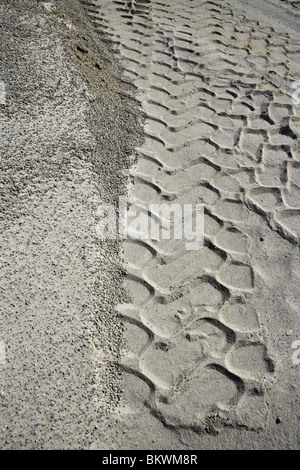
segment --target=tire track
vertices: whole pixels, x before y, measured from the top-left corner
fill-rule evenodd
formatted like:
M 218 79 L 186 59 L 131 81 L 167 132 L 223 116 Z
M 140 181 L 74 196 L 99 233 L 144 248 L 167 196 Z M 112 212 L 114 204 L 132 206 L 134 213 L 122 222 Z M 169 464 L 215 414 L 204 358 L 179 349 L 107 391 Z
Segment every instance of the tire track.
M 186 251 L 182 240 L 126 240 L 124 248 L 129 273 L 125 283 L 132 296 L 132 303 L 120 305 L 120 312 L 127 325 L 129 349 L 124 356 L 123 368 L 141 380 L 149 389 L 143 400 L 154 414 L 169 426 L 204 431 L 209 426 L 216 429 L 234 422 L 257 429 L 265 426 L 266 412 L 265 393 L 275 377 L 275 360 L 268 348 L 266 335 L 261 327 L 257 304 L 257 291 L 261 302 L 268 302 L 269 289 L 260 292 L 262 282 L 261 267 L 253 266 L 252 257 L 256 242 L 253 229 L 277 232 L 290 245 L 298 244 L 300 231 L 299 170 L 299 112 L 280 85 L 282 77 L 290 84 L 300 69 L 294 59 L 300 44 L 287 34 L 277 34 L 274 29 L 262 26 L 259 21 L 248 21 L 224 2 L 186 3 L 183 10 L 181 2 L 169 4 L 152 1 L 83 3 L 94 23 L 108 34 L 115 45 L 127 76 L 133 80 L 139 92 L 138 96 L 145 113 L 145 142 L 138 151 L 139 160 L 130 172 L 129 203 L 160 203 L 166 201 L 194 204 L 201 202 L 205 205 L 205 233 L 204 248 L 195 252 Z M 250 405 L 261 411 L 259 421 L 249 423 L 239 411 Z M 156 214 L 149 212 L 148 217 L 158 222 Z M 282 61 L 282 56 L 288 56 L 287 64 Z

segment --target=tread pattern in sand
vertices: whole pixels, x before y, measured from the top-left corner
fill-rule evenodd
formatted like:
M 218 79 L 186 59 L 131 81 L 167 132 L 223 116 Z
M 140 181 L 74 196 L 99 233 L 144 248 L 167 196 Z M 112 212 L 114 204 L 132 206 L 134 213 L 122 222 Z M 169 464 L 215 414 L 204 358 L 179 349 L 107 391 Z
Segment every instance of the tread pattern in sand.
M 238 14 L 226 3 L 204 2 L 167 2 L 137 0 L 130 2 L 115 1 L 83 3 L 96 25 L 111 37 L 126 73 L 134 82 L 146 117 L 144 145 L 138 150 L 139 160 L 131 172 L 130 202 L 157 203 L 169 200 L 181 203 L 203 203 L 205 207 L 205 245 L 199 252 L 187 252 L 182 241 L 148 241 L 128 240 L 124 242 L 125 259 L 128 265 L 127 287 L 132 296 L 132 303 L 120 306 L 120 311 L 127 325 L 128 349 L 124 357 L 123 369 L 139 378 L 147 390 L 143 399 L 151 410 L 169 426 L 201 429 L 212 415 L 227 423 L 234 416 L 240 405 L 262 406 L 265 384 L 274 376 L 274 363 L 260 330 L 259 318 L 251 299 L 257 283 L 257 274 L 251 263 L 251 227 L 261 221 L 291 244 L 298 243 L 300 232 L 300 195 L 299 110 L 279 84 L 283 77 L 287 84 L 299 79 L 300 67 L 295 59 L 300 49 L 300 41 Z

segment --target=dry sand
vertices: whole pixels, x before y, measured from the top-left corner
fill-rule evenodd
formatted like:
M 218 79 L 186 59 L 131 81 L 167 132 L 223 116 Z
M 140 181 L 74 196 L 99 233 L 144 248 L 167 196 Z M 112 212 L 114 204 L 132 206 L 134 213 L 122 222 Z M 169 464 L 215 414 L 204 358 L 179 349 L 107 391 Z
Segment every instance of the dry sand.
M 8 1 L 2 3 L 4 66 L 0 74 L 7 87 L 6 105 L 1 105 L 3 154 L 1 191 L 3 195 L 2 227 L 0 340 L 2 344 L 1 385 L 1 447 L 5 449 L 46 448 L 141 449 L 299 449 L 299 363 L 295 345 L 300 339 L 299 316 L 300 155 L 299 150 L 300 90 L 300 10 L 296 1 L 154 1 L 114 2 L 110 0 L 62 1 L 43 3 Z M 117 205 L 118 197 L 128 194 L 129 202 L 146 204 L 172 202 L 204 205 L 204 247 L 197 251 L 187 251 L 184 240 L 149 240 L 101 241 L 96 237 L 97 208 L 101 203 Z

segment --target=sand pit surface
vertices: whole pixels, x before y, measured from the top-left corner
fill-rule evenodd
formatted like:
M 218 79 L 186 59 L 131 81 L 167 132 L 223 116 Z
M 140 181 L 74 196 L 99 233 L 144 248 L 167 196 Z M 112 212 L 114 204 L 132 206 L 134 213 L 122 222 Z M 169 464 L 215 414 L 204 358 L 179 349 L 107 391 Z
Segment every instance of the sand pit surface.
M 299 388 L 300 178 L 300 10 L 298 1 L 156 1 L 68 0 L 41 4 L 30 19 L 23 13 L 33 44 L 40 33 L 49 64 L 44 64 L 47 84 L 36 98 L 34 86 L 27 85 L 33 72 L 18 78 L 11 60 L 6 62 L 11 68 L 6 80 L 18 98 L 18 87 L 28 86 L 18 105 L 8 96 L 2 112 L 12 163 L 3 162 L 8 189 L 3 186 L 7 208 L 3 215 L 3 326 L 1 331 L 3 388 L 3 448 L 56 448 L 60 438 L 64 447 L 102 449 L 299 449 Z M 187 249 L 186 238 L 128 237 L 124 240 L 99 240 L 99 206 L 109 204 L 119 211 L 120 197 L 126 197 L 129 206 L 143 207 L 144 220 L 161 228 L 166 222 L 154 205 L 168 204 L 204 206 L 203 244 L 197 249 Z M 39 47 L 32 45 L 29 63 L 45 63 Z M 6 2 L 1 8 L 18 19 L 21 13 Z M 19 53 L 23 29 L 16 32 Z M 39 33 L 38 24 L 47 25 L 48 41 L 44 30 Z M 22 133 L 32 136 L 25 146 Z

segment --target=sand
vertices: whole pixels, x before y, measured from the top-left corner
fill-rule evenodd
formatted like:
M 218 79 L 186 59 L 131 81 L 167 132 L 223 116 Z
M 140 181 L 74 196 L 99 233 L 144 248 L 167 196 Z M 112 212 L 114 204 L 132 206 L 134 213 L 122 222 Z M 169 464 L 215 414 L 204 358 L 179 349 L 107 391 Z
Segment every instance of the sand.
M 14 42 L 6 41 L 1 49 L 8 52 L 2 76 L 8 90 L 6 104 L 1 106 L 4 134 L 7 141 L 3 154 L 2 273 L 1 362 L 1 448 L 172 449 L 299 449 L 299 364 L 297 352 L 299 333 L 300 228 L 299 137 L 300 104 L 297 93 L 300 76 L 300 13 L 297 2 L 197 1 L 149 2 L 65 1 L 34 5 L 8 1 L 2 5 L 4 28 L 15 22 Z M 97 208 L 102 204 L 118 205 L 118 197 L 127 195 L 129 204 L 202 204 L 204 208 L 204 245 L 200 250 L 186 250 L 186 240 L 98 240 L 97 235 Z M 157 215 L 150 210 L 145 217 L 159 222 Z
M 126 182 L 119 170 L 130 165 L 130 156 L 138 142 L 139 115 L 131 95 L 131 86 L 121 81 L 120 69 L 110 49 L 93 30 L 76 2 L 39 3 L 1 2 L 2 41 L 1 50 L 5 51 L 1 76 L 6 85 L 6 102 L 1 107 L 1 302 L 0 339 L 4 350 L 1 368 L 1 449 L 88 448 L 94 432 L 108 426 L 105 421 L 118 402 L 120 394 L 118 360 L 123 327 L 113 307 L 123 299 L 122 272 L 118 242 L 104 243 L 96 237 L 97 209 L 101 203 L 112 203 Z

